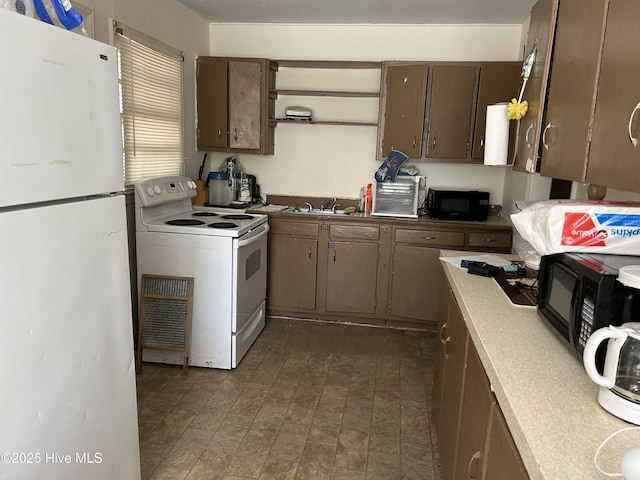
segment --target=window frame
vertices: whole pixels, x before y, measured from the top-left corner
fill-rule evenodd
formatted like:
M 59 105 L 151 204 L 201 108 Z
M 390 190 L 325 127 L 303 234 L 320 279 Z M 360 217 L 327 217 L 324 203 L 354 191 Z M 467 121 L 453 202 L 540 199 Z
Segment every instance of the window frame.
M 112 44 L 116 47 L 118 54 L 118 69 L 123 150 L 123 176 L 126 187 L 146 178 L 169 175 L 183 175 L 186 167 L 185 142 L 184 71 L 184 57 L 183 52 L 116 20 L 112 20 Z M 157 81 L 161 72 L 173 73 L 162 81 Z

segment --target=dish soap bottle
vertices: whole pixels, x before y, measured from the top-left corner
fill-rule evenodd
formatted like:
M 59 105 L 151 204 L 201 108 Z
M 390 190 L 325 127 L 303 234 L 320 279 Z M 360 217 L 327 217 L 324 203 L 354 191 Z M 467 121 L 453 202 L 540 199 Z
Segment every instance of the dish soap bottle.
M 364 213 L 367 214 L 371 214 L 372 208 L 372 185 L 373 184 L 369 183 L 366 188 L 365 195 L 365 204 Z

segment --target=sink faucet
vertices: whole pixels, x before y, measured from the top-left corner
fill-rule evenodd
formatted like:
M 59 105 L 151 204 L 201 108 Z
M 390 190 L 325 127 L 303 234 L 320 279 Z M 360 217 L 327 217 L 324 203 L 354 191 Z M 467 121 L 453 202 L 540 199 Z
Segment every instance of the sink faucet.
M 307 205 L 308 211 L 309 212 L 311 212 L 313 209 L 313 205 L 311 203 L 307 202 L 305 202 L 306 207 Z
M 320 208 L 321 211 L 324 211 L 331 206 L 332 203 L 336 202 L 336 198 L 334 197 L 330 199 L 326 202 L 327 203 L 321 205 Z

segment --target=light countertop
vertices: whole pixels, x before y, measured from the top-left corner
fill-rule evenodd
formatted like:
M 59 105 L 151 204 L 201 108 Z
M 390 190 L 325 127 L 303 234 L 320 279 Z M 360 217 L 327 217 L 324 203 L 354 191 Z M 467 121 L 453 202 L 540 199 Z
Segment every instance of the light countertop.
M 608 479 L 595 468 L 593 459 L 598 446 L 611 434 L 622 428 L 633 426 L 607 413 L 597 402 L 598 386 L 589 379 L 582 364 L 544 322 L 535 307 L 514 306 L 493 279 L 469 274 L 463 269 L 442 261 L 444 270 L 510 430 L 531 479 L 565 480 Z M 606 444 L 598 458 L 599 466 L 608 472 L 619 473 L 620 458 L 629 447 L 640 447 L 640 429 L 620 434 Z M 474 255 L 470 252 L 442 250 L 441 257 Z

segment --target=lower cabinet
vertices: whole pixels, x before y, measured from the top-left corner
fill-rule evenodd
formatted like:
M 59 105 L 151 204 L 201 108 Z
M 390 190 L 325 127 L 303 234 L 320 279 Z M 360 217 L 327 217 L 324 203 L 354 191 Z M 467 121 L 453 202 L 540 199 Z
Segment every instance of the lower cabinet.
M 327 244 L 326 279 L 326 312 L 349 314 L 374 314 L 376 309 L 376 295 L 379 249 L 379 227 L 371 225 L 333 224 L 329 226 L 329 240 Z
M 317 266 L 318 244 L 318 224 L 313 222 L 302 222 L 270 221 L 270 228 L 268 250 L 268 301 L 270 308 L 291 310 L 301 312 L 310 312 L 316 310 Z
M 509 253 L 511 246 L 511 227 L 507 225 L 480 225 L 476 222 L 463 223 L 397 222 L 365 218 L 333 220 L 284 214 L 270 217 L 267 309 L 269 314 L 339 321 L 351 321 L 381 325 L 427 329 L 433 329 L 438 323 L 441 287 L 444 276 L 439 260 L 441 248 Z
M 436 348 L 435 356 L 441 356 L 442 360 L 437 362 L 442 370 L 437 375 L 439 383 L 434 389 L 434 397 L 440 394 L 438 415 L 436 419 L 436 425 L 438 436 L 443 474 L 445 479 L 456 479 L 455 472 L 456 448 L 461 411 L 463 390 L 465 378 L 468 335 L 463 318 L 452 294 L 448 294 L 448 317 L 441 322 L 438 332 L 440 343 L 440 348 Z M 444 287 L 448 290 L 448 286 Z
M 405 228 L 396 226 L 392 250 L 392 265 L 388 305 L 388 311 L 390 318 L 409 319 L 413 322 L 434 325 L 438 320 L 438 306 L 443 273 L 439 262 L 440 248 L 462 248 L 465 244 L 465 232 L 458 232 Z
M 489 432 L 487 440 L 488 447 L 484 461 L 482 478 L 488 480 L 528 480 L 529 477 L 512 438 L 501 410 L 498 404 L 494 403 L 492 407 L 491 421 L 489 427 Z
M 485 457 L 486 438 L 492 411 L 496 402 L 491 390 L 491 386 L 483 368 L 477 352 L 471 340 L 468 345 L 467 362 L 460 417 L 456 458 L 454 469 L 455 474 L 453 478 L 476 479 L 482 478 L 482 470 Z
M 435 365 L 433 389 L 433 407 L 439 445 L 444 480 L 528 480 L 528 476 L 498 404 L 496 400 L 476 349 L 469 335 L 460 310 L 448 284 L 445 279 L 442 286 L 440 313 L 434 358 Z

